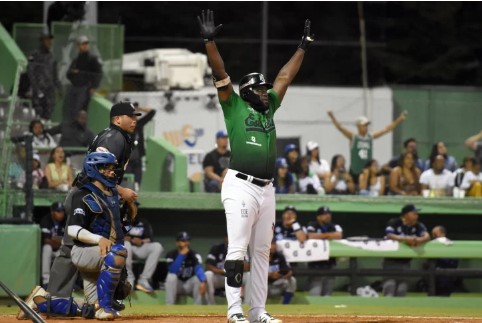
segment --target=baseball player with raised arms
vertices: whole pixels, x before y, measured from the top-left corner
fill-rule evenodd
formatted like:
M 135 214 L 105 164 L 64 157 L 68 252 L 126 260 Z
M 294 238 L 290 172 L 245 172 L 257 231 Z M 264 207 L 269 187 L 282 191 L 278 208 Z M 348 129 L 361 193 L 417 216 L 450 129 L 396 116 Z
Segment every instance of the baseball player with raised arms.
M 226 273 L 226 294 L 228 305 L 228 323 L 245 322 L 278 323 L 282 321 L 271 316 L 265 309 L 268 281 L 269 254 L 275 219 L 275 195 L 272 183 L 276 156 L 276 133 L 273 118 L 283 99 L 288 87 L 296 75 L 302 63 L 306 49 L 315 40 L 310 32 L 310 20 L 306 20 L 301 42 L 293 56 L 279 72 L 273 84 L 267 83 L 261 73 L 253 73 L 243 76 L 239 84 L 240 95 L 235 93 L 229 76 L 224 67 L 224 63 L 213 39 L 223 25 L 215 26 L 213 11 L 208 10 L 198 17 L 201 35 L 204 40 L 208 57 L 213 73 L 214 82 L 223 112 L 232 152 L 229 167 L 222 186 L 221 197 L 225 209 L 229 244 L 224 268 Z M 243 275 L 243 260 L 247 252 L 248 244 L 251 262 L 251 306 L 247 320 L 243 314 L 240 289 Z

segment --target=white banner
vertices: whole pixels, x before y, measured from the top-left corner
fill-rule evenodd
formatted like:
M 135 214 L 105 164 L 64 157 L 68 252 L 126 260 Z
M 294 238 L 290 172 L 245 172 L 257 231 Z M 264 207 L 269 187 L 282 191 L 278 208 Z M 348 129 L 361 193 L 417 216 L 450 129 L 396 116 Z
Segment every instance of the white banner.
M 310 239 L 301 244 L 298 240 L 277 240 L 277 250 L 282 252 L 288 262 L 308 262 L 328 260 L 329 258 L 329 241 L 327 240 Z
M 342 240 L 336 240 L 345 245 L 352 247 L 359 248 L 364 250 L 377 251 L 397 251 L 399 248 L 399 242 L 392 240 L 363 240 L 353 241 L 344 239 Z

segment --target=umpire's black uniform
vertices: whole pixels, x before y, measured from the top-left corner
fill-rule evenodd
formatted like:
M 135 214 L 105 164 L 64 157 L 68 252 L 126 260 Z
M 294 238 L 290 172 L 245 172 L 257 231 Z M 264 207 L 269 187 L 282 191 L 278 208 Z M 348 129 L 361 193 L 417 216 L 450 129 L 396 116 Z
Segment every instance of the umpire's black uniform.
M 59 256 L 56 257 L 51 268 L 50 280 L 48 286 L 48 291 L 52 296 L 63 297 L 67 298 L 71 296 L 77 277 L 77 269 L 72 263 L 70 253 L 73 244 L 73 240 L 66 232 L 63 238 Z M 112 153 L 116 156 L 119 166 L 116 171 L 117 181 L 119 185 L 122 181 L 125 167 L 129 159 L 132 149 L 132 140 L 130 134 L 116 125 L 111 124 L 110 127 L 103 130 L 95 137 L 88 149 L 88 153 L 104 149 Z M 80 173 L 75 180 L 75 184 L 67 196 L 64 204 L 68 223 L 70 215 L 72 198 L 73 194 L 81 187 L 86 179 L 84 174 Z M 130 103 L 122 102 L 113 106 L 110 113 L 111 117 L 122 115 L 140 115 Z

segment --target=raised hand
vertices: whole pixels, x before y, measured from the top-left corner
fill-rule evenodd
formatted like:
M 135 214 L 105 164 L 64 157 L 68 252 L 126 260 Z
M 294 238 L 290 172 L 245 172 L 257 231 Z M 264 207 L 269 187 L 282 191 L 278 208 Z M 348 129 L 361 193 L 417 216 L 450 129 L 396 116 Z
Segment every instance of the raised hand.
M 306 19 L 305 23 L 304 32 L 301 42 L 298 47 L 306 51 L 307 48 L 314 40 L 315 35 L 310 33 L 312 32 L 310 31 L 311 27 L 311 21 L 308 19 Z
M 212 41 L 222 26 L 222 24 L 215 26 L 214 21 L 214 14 L 212 10 L 207 9 L 205 13 L 204 9 L 201 14 L 201 18 L 199 15 L 197 18 L 199 23 L 200 29 L 200 33 L 204 40 L 207 41 Z

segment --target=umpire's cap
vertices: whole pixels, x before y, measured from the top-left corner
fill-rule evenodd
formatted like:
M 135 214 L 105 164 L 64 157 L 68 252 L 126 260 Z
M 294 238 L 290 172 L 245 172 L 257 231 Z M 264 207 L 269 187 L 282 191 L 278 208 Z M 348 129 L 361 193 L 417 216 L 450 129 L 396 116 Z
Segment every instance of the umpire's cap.
M 422 209 L 416 208 L 414 204 L 407 204 L 402 208 L 401 213 L 403 215 L 407 214 L 407 213 L 415 211 L 416 212 L 418 212 Z
M 331 211 L 329 207 L 325 206 L 320 206 L 322 207 L 319 207 L 316 213 L 316 215 L 332 214 L 331 213 Z
M 137 111 L 134 105 L 130 102 L 120 102 L 113 105 L 110 112 L 110 117 L 126 115 L 132 115 L 139 116 L 142 114 L 141 113 Z
M 51 211 L 65 211 L 65 208 L 62 202 L 58 201 L 56 202 L 54 202 L 51 206 Z
M 182 232 L 179 232 L 176 238 L 176 241 L 187 241 L 191 240 L 191 238 L 189 234 L 185 231 L 180 231 Z

